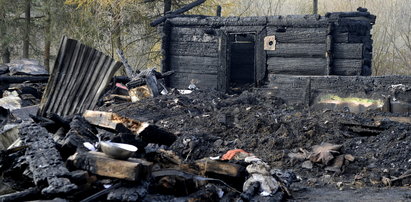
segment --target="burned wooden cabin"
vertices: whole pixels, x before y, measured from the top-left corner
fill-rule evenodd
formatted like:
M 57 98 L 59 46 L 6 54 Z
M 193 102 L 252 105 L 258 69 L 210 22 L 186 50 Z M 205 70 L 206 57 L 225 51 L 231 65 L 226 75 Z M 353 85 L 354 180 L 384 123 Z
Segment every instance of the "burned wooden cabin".
M 163 34 L 162 52 L 163 56 L 162 67 L 163 72 L 172 70 L 176 72 L 168 79 L 167 86 L 177 88 L 186 88 L 192 81 L 201 89 L 214 89 L 225 91 L 231 87 L 243 84 L 262 86 L 270 75 L 306 75 L 319 76 L 328 75 L 351 76 L 359 75 L 366 76 L 371 75 L 372 41 L 370 32 L 376 17 L 365 10 L 360 8 L 358 12 L 342 12 L 328 13 L 324 16 L 316 15 L 300 15 L 278 16 L 248 17 L 187 16 L 180 16 L 167 19 L 160 28 Z

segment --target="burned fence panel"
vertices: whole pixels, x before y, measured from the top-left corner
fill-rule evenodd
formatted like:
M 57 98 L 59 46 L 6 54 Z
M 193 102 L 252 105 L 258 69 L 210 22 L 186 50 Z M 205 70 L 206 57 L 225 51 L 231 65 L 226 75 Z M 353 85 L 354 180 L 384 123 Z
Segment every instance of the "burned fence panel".
M 111 58 L 98 51 L 75 40 L 63 37 L 58 55 L 51 75 L 41 102 L 40 115 L 44 116 L 49 113 L 55 113 L 59 115 L 70 115 L 84 112 L 85 110 L 94 108 L 100 96 L 114 74 L 121 65 L 121 63 L 115 61 Z

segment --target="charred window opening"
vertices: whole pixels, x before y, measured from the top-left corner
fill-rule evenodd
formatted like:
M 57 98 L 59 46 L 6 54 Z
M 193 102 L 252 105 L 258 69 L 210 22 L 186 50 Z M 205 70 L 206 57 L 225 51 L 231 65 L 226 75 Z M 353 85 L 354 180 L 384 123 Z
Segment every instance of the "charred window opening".
M 230 52 L 230 86 L 235 87 L 244 85 L 255 84 L 255 33 L 240 33 L 238 34 L 229 34 Z

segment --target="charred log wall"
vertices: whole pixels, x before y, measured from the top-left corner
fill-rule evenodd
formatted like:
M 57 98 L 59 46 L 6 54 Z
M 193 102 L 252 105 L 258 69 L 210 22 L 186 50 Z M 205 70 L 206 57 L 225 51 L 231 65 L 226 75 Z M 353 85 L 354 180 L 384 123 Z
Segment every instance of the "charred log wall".
M 334 64 L 331 73 L 333 75 L 344 75 L 351 76 L 355 75 L 370 76 L 372 72 L 371 68 L 372 52 L 372 42 L 373 44 L 371 33 L 372 25 L 375 23 L 376 17 L 365 10 L 362 10 L 366 12 L 335 13 L 326 14 L 330 22 L 334 24 L 333 37 L 333 52 L 332 56 L 334 59 Z
M 256 35 L 254 50 L 255 56 L 255 83 L 259 86 L 268 74 L 307 75 L 336 75 L 347 76 L 362 75 L 366 76 L 371 75 L 372 42 L 370 31 L 375 20 L 375 16 L 363 9 L 359 12 L 328 13 L 324 16 L 316 15 L 301 15 L 258 17 L 225 17 L 187 16 L 168 19 L 164 25 L 167 29 L 163 29 L 163 35 L 169 37 L 163 37 L 163 71 L 173 70 L 177 72 L 169 80 L 169 87 L 186 88 L 193 80 L 199 88 L 225 90 L 222 84 L 229 84 L 230 69 L 230 41 L 226 38 L 231 34 L 243 33 L 247 34 L 251 33 Z M 265 37 L 274 37 L 274 48 L 270 49 L 266 47 Z
M 213 29 L 210 33 L 207 27 L 174 26 L 170 28 L 170 36 L 168 45 L 169 47 L 166 52 L 167 62 L 166 70 L 174 70 L 175 72 L 168 81 L 170 86 L 183 89 L 188 87 L 188 86 L 192 81 L 200 88 L 212 89 L 217 87 L 217 73 L 219 61 L 218 60 L 218 37 Z

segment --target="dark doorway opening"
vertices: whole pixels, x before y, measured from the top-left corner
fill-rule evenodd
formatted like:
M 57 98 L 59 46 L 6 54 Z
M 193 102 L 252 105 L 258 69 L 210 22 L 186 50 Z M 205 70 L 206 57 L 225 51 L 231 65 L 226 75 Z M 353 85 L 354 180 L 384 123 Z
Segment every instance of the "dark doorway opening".
M 255 33 L 241 33 L 239 34 L 229 34 L 229 39 L 230 49 L 229 53 L 230 67 L 229 73 L 230 71 L 230 87 L 236 87 L 247 86 L 251 84 L 255 84 Z

